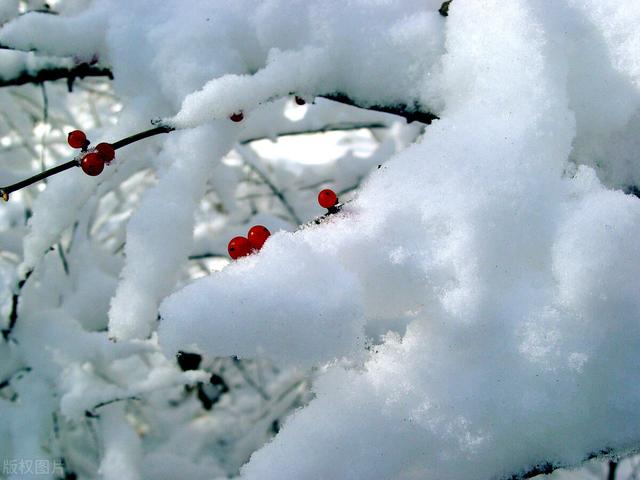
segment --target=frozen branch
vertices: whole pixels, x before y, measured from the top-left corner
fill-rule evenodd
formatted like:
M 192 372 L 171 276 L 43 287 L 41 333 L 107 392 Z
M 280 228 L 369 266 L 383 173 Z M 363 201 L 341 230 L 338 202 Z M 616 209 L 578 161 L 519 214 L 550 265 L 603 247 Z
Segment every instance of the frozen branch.
M 11 193 L 31 185 L 37 182 L 45 179 L 51 176 L 69 169 L 81 165 L 77 158 L 70 161 L 47 170 L 9 186 L 0 188 L 0 197 L 7 202 Z M 111 144 L 114 150 L 116 150 L 135 142 L 160 134 L 167 133 L 173 131 L 173 127 L 163 126 L 159 126 L 148 130 L 126 137 Z
M 447 0 L 445 1 L 444 1 L 438 11 L 440 14 L 441 15 L 445 17 L 448 16 L 449 7 L 453 0 Z
M 34 73 L 25 71 L 13 78 L 0 80 L 0 87 L 23 85 L 33 83 L 37 84 L 42 82 L 67 79 L 70 90 L 76 78 L 95 77 L 106 77 L 113 81 L 113 73 L 108 67 L 104 67 L 83 63 L 72 68 L 58 67 L 42 69 Z M 416 121 L 428 124 L 440 117 L 428 111 L 423 111 L 421 105 L 412 105 L 400 104 L 391 106 L 385 105 L 365 105 L 353 99 L 345 92 L 323 94 L 317 96 L 330 100 L 359 108 L 391 114 L 403 117 L 410 123 Z
M 106 77 L 112 80 L 113 74 L 109 68 L 86 63 L 82 63 L 72 67 L 59 66 L 41 69 L 34 72 L 24 70 L 17 75 L 10 78 L 4 78 L 0 79 L 0 87 L 17 86 L 29 84 L 40 84 L 44 82 L 66 79 L 70 91 L 76 79 L 82 79 L 88 77 Z
M 378 105 L 364 105 L 354 100 L 344 93 L 334 93 L 330 94 L 319 95 L 320 97 L 340 103 L 369 110 L 392 114 L 403 117 L 410 123 L 415 121 L 431 125 L 432 121 L 440 118 L 436 115 L 427 111 L 423 111 L 421 105 L 415 105 L 411 106 L 404 104 L 400 104 L 392 106 Z
M 593 453 L 585 456 L 583 463 L 593 460 L 608 460 L 608 480 L 614 480 L 618 463 L 618 459 L 637 454 L 640 449 L 636 448 L 621 453 L 608 449 L 604 449 L 597 453 Z M 557 470 L 571 468 L 576 466 L 562 465 L 555 465 L 549 462 L 544 462 L 536 466 L 521 473 L 512 475 L 504 478 L 504 480 L 525 480 L 533 478 L 539 475 L 547 475 L 552 473 Z
M 317 134 L 339 131 L 351 131 L 365 129 L 375 129 L 386 128 L 389 126 L 379 122 L 371 122 L 369 123 L 347 123 L 327 125 L 321 128 L 317 129 L 294 130 L 276 133 L 277 138 L 289 136 Z M 243 145 L 262 140 L 268 140 L 271 138 L 267 136 L 261 136 L 241 140 L 240 143 Z

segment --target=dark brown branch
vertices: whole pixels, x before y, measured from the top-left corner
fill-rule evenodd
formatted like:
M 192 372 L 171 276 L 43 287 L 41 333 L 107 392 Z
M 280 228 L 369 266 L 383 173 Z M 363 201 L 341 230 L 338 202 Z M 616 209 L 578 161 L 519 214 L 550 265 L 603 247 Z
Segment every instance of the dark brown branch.
M 343 93 L 333 93 L 318 96 L 340 103 L 369 110 L 392 114 L 403 117 L 410 123 L 416 121 L 427 124 L 431 124 L 433 120 L 440 119 L 436 115 L 427 111 L 423 111 L 421 106 L 417 104 L 412 106 L 404 104 L 398 104 L 393 106 L 375 105 L 362 105 Z
M 213 252 L 205 252 L 205 253 L 190 255 L 188 258 L 189 261 L 193 261 L 204 260 L 212 258 L 226 258 L 227 256 L 228 255 L 224 254 Z
M 269 178 L 266 174 L 243 155 L 243 161 L 262 181 L 280 201 L 280 202 L 287 211 L 293 221 L 297 224 L 301 224 L 302 222 L 300 218 L 295 211 L 283 193 Z
M 40 70 L 34 73 L 26 71 L 21 72 L 18 76 L 8 79 L 0 79 L 0 87 L 17 86 L 28 84 L 39 84 L 48 81 L 52 81 L 66 79 L 69 85 L 72 85 L 75 79 L 89 77 L 106 77 L 113 80 L 113 74 L 109 68 L 92 65 L 86 63 L 82 63 L 70 68 L 62 67 L 49 68 Z
M 640 450 L 636 448 L 632 448 L 621 451 L 615 451 L 611 449 L 604 449 L 596 453 L 589 454 L 584 458 L 583 462 L 594 460 L 608 460 L 609 468 L 609 473 L 610 479 L 613 471 L 613 479 L 615 475 L 618 459 L 628 456 L 637 454 Z M 525 480 L 530 479 L 542 474 L 549 474 L 559 469 L 566 468 L 573 468 L 577 466 L 573 465 L 566 465 L 552 464 L 548 462 L 544 462 L 534 467 L 517 474 L 506 477 L 502 477 L 506 480 Z
M 608 473 L 607 480 L 615 480 L 616 476 L 617 466 L 618 468 L 618 462 L 613 460 L 610 460 L 608 464 Z
M 288 136 L 304 135 L 313 134 L 318 134 L 337 131 L 350 131 L 364 129 L 374 129 L 387 128 L 389 125 L 377 122 L 372 123 L 350 123 L 326 125 L 327 126 L 321 128 L 312 130 L 290 131 L 281 132 L 277 134 L 277 138 Z M 257 141 L 270 139 L 270 137 L 260 136 L 262 137 L 254 137 L 247 139 L 241 140 L 240 144 L 245 145 Z
M 105 406 L 115 403 L 119 402 L 132 400 L 137 401 L 141 401 L 141 398 L 137 396 L 130 396 L 128 397 L 116 398 L 96 404 L 91 410 L 85 410 L 85 416 L 91 418 L 96 418 L 100 416 L 94 411 Z
M 67 79 L 71 86 L 75 78 L 94 77 L 107 77 L 113 80 L 113 72 L 108 68 L 84 63 L 76 66 L 70 69 L 66 68 L 60 68 L 44 69 L 34 74 L 26 72 L 13 79 L 0 81 L 0 87 L 18 85 L 63 79 Z M 432 113 L 427 111 L 423 111 L 421 106 L 417 104 L 411 106 L 404 104 L 399 104 L 391 106 L 379 105 L 364 105 L 354 100 L 344 93 L 338 92 L 320 95 L 320 97 L 355 107 L 397 115 L 406 118 L 409 123 L 416 121 L 427 124 L 435 120 L 440 118 Z
M 48 177 L 69 169 L 73 167 L 79 166 L 79 162 L 75 159 L 52 168 L 26 179 L 9 186 L 0 188 L 0 197 L 7 202 L 11 193 L 31 185 Z
M 448 16 L 448 13 L 450 5 L 453 0 L 447 0 L 446 2 L 445 0 L 438 11 L 440 14 L 441 15 L 445 17 Z
M 12 296 L 12 303 L 11 310 L 9 316 L 9 322 L 7 328 L 2 330 L 2 334 L 5 341 L 8 341 L 10 335 L 17 321 L 18 315 L 18 308 L 20 296 L 22 289 L 27 281 L 31 275 L 33 271 L 29 270 L 26 274 L 23 279 L 18 282 L 17 287 Z
M 22 189 L 48 177 L 69 169 L 80 165 L 77 158 L 68 162 L 44 171 L 36 175 L 9 186 L 0 188 L 0 196 L 3 200 L 8 201 L 10 194 L 15 191 Z M 113 143 L 112 146 L 116 150 L 130 144 L 156 135 L 170 132 L 174 130 L 172 127 L 164 126 L 159 126 L 122 139 Z
M 159 134 L 168 133 L 174 130 L 174 127 L 164 126 L 159 126 L 154 128 L 141 132 L 112 143 L 113 148 L 116 150 L 130 144 Z
M 0 381 L 0 390 L 1 390 L 9 386 L 14 378 L 21 373 L 25 373 L 31 371 L 31 367 L 23 367 L 16 371 L 5 379 L 6 380 Z

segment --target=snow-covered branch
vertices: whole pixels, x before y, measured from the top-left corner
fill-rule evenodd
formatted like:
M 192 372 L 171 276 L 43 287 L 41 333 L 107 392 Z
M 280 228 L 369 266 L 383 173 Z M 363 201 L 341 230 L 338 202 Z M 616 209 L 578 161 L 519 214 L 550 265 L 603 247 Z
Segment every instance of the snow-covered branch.
M 10 75 L 0 71 L 0 87 L 18 86 L 28 84 L 37 84 L 50 81 L 66 80 L 70 91 L 75 80 L 90 77 L 105 77 L 112 80 L 113 76 L 109 68 L 83 63 L 74 65 L 48 66 L 43 68 L 19 70 Z

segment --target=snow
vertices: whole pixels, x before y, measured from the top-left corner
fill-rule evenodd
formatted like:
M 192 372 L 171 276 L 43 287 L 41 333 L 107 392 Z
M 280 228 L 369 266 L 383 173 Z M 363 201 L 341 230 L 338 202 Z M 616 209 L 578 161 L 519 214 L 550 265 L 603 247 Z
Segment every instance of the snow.
M 104 49 L 103 30 L 105 12 L 98 9 L 88 11 L 81 15 L 73 16 L 60 16 L 47 13 L 32 12 L 28 15 L 19 16 L 3 26 L 0 36 L 0 43 L 24 51 L 36 50 L 40 53 L 63 57 L 71 56 L 88 61 L 92 58 L 93 54 Z
M 208 170 L 231 148 L 234 139 L 232 127 L 221 125 L 209 125 L 175 135 L 167 142 L 165 153 L 168 166 L 166 172 L 162 172 L 157 184 L 147 192 L 127 227 L 127 239 L 125 251 L 127 262 L 122 272 L 118 289 L 111 303 L 109 329 L 112 338 L 145 338 L 150 334 L 157 317 L 157 307 L 160 300 L 169 293 L 177 280 L 179 269 L 191 249 L 194 221 L 194 211 L 205 190 Z M 148 266 L 162 266 L 162 271 Z
M 1 43 L 57 57 L 98 58 L 114 70 L 114 88 L 125 104 L 116 127 L 96 128 L 102 136 L 119 136 L 143 129 L 150 118 L 163 119 L 179 131 L 126 148 L 105 176 L 91 181 L 76 171 L 53 178 L 35 201 L 21 269 L 34 272 L 22 295 L 14 346 L 0 351 L 12 370 L 26 360 L 33 371 L 11 383 L 24 403 L 0 402 L 0 431 L 13 433 L 5 448 L 14 456 L 37 457 L 53 410 L 72 423 L 102 403 L 97 423 L 103 445 L 98 464 L 103 478 L 234 476 L 241 463 L 240 479 L 506 479 L 542 465 L 578 466 L 593 453 L 632 451 L 640 442 L 640 286 L 640 200 L 622 190 L 640 186 L 637 156 L 640 125 L 640 5 L 619 1 L 453 0 L 446 18 L 437 13 L 441 1 L 407 0 L 193 2 L 188 9 L 178 0 L 164 2 L 111 0 L 92 4 L 72 15 L 25 14 L 0 28 Z M 381 122 L 387 127 L 360 159 L 350 149 L 322 164 L 308 165 L 286 152 L 281 159 L 252 139 L 323 128 L 329 122 Z M 286 98 L 296 93 L 307 99 L 342 92 L 361 105 L 418 106 L 441 117 L 423 131 L 378 113 L 359 112 L 321 100 L 304 108 L 296 121 L 286 116 Z M 261 251 L 216 270 L 190 274 L 187 258 L 194 253 L 219 257 L 228 239 L 261 222 L 274 232 Z M 208 378 L 220 357 L 228 357 L 254 394 L 225 394 L 209 415 L 188 389 Z M 325 185 L 347 190 L 343 210 L 317 224 L 308 221 L 321 213 L 312 198 Z M 264 387 L 237 366 L 266 360 L 280 367 Z M 202 371 L 180 372 L 172 359 L 179 350 L 204 354 Z M 72 259 L 65 269 L 51 246 L 64 243 Z M 30 431 L 18 432 L 13 416 L 36 418 Z M 312 400 L 301 394 L 303 372 L 312 379 Z M 241 110 L 246 117 L 239 125 L 226 117 Z M 0 71 L 17 72 L 15 63 L 0 63 Z M 284 421 L 272 440 L 268 426 Z
M 339 265 L 328 261 L 324 248 L 312 247 L 303 230 L 293 235 L 282 233 L 272 235 L 263 248 L 260 255 L 247 257 L 227 268 L 224 275 L 209 277 L 202 281 L 184 289 L 167 301 L 161 311 L 160 333 L 167 339 L 165 347 L 170 355 L 182 350 L 190 351 L 193 343 L 203 353 L 214 355 L 236 355 L 242 357 L 264 355 L 275 359 L 308 367 L 363 348 L 364 340 L 362 308 L 358 300 L 358 285 L 354 276 Z M 211 298 L 217 298 L 212 312 Z
M 640 205 L 637 198 L 606 189 L 589 167 L 572 168 L 567 162 L 577 130 L 594 113 L 569 110 L 567 79 L 567 45 L 541 7 L 523 1 L 500 4 L 458 1 L 447 21 L 447 54 L 443 57 L 444 109 L 422 139 L 375 172 L 343 214 L 322 226 L 272 237 L 265 252 L 191 284 L 163 302 L 159 338 L 169 352 L 194 347 L 211 354 L 265 355 L 280 361 L 327 363 L 343 357 L 362 365 L 362 370 L 346 370 L 342 364 L 332 365 L 314 387 L 317 398 L 291 418 L 281 433 L 245 465 L 242 478 L 424 478 L 434 471 L 438 478 L 490 478 L 521 472 L 545 462 L 574 466 L 590 453 L 606 448 L 625 449 L 637 442 L 638 375 L 629 366 L 638 363 L 639 342 L 637 277 L 640 272 L 640 249 L 637 245 Z M 364 311 L 365 329 L 379 345 L 369 356 L 357 341 L 344 350 L 344 332 L 361 339 L 363 317 L 342 315 L 336 326 L 335 312 Z M 318 270 L 335 269 L 331 286 L 345 293 L 336 307 L 332 288 L 308 292 Z M 263 81 L 259 74 L 243 80 L 260 88 Z M 314 265 L 313 250 L 321 252 L 323 269 Z M 299 236 L 311 247 L 295 249 Z M 356 278 L 355 285 L 342 285 L 342 278 Z M 190 111 L 187 98 L 178 117 Z M 276 250 L 283 265 L 273 262 Z M 571 91 L 575 99 L 586 93 Z
M 106 406 L 100 423 L 104 434 L 105 444 L 105 454 L 99 472 L 104 480 L 114 480 L 118 479 L 131 480 L 141 479 L 140 470 L 141 447 L 139 439 L 135 433 L 122 419 L 125 413 L 119 405 Z

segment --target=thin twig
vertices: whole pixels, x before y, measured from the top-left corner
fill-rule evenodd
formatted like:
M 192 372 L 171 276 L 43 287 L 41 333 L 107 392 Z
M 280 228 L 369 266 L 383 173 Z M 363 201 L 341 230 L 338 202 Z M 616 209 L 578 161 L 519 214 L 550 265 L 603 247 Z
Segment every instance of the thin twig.
M 9 317 L 9 322 L 7 328 L 2 330 L 2 334 L 5 341 L 8 341 L 9 337 L 13 330 L 17 321 L 18 315 L 18 311 L 17 313 L 19 303 L 20 295 L 24 286 L 26 282 L 32 274 L 33 270 L 29 270 L 25 275 L 23 279 L 18 282 L 16 289 L 12 296 L 12 305 Z
M 625 456 L 636 455 L 640 449 L 634 448 L 623 451 L 615 451 L 611 449 L 604 449 L 598 452 L 587 455 L 582 461 L 585 462 L 596 459 L 602 460 L 607 459 L 609 460 L 609 476 L 613 470 L 614 479 L 617 466 L 612 469 L 611 466 L 612 463 L 617 463 L 617 459 Z M 511 480 L 527 480 L 542 474 L 549 474 L 559 469 L 572 467 L 571 465 L 557 464 L 552 464 L 547 461 L 521 473 L 512 475 L 508 477 L 502 477 Z
M 0 382 L 0 390 L 1 390 L 9 386 L 14 377 L 19 374 L 22 373 L 31 371 L 31 367 L 24 367 L 16 371 L 4 380 Z
M 0 188 L 0 196 L 6 201 L 8 201 L 10 194 L 15 191 L 19 190 L 39 181 L 61 172 L 80 165 L 78 158 L 44 171 L 34 176 L 9 186 Z M 147 138 L 156 135 L 170 132 L 174 130 L 173 127 L 165 126 L 158 126 L 122 139 L 113 143 L 112 146 L 116 150 L 130 144 Z
M 232 359 L 232 363 L 241 374 L 245 380 L 252 388 L 258 392 L 261 397 L 265 400 L 270 400 L 270 397 L 263 388 L 254 381 L 250 376 L 242 363 L 235 355 Z
M 319 96 L 326 99 L 352 106 L 369 110 L 392 114 L 403 117 L 410 123 L 415 121 L 427 124 L 431 124 L 433 120 L 439 119 L 439 117 L 432 113 L 427 111 L 423 111 L 422 107 L 418 104 L 411 106 L 401 103 L 392 106 L 378 105 L 364 105 L 356 101 L 343 93 L 332 93 L 330 94 L 324 94 Z
M 0 197 L 7 202 L 11 193 L 31 185 L 48 177 L 69 169 L 73 167 L 79 166 L 79 161 L 75 159 L 39 173 L 38 174 L 26 179 L 9 186 L 0 188 Z
M 46 89 L 46 83 L 40 84 L 42 96 L 43 104 L 43 123 L 45 126 L 48 124 L 49 110 L 49 104 L 48 97 Z M 45 171 L 46 161 L 46 148 L 47 132 L 47 128 L 45 127 L 42 134 L 41 139 L 41 146 L 40 157 L 41 171 Z
M 388 128 L 387 124 L 379 123 L 351 123 L 330 125 L 317 129 L 313 129 L 297 131 L 291 131 L 281 132 L 277 134 L 277 138 L 288 136 L 316 134 L 338 131 L 350 131 L 364 129 L 373 129 Z M 261 136 L 242 140 L 239 143 L 243 145 L 262 140 L 270 140 L 271 138 L 267 136 Z
M 244 162 L 267 186 L 280 201 L 296 224 L 302 224 L 301 220 L 283 193 L 269 178 L 269 177 L 250 160 L 246 157 L 250 155 L 253 156 L 253 152 L 246 150 L 246 147 L 243 147 L 241 154 Z
M 105 406 L 118 402 L 130 400 L 141 401 L 141 398 L 137 396 L 130 396 L 128 397 L 116 398 L 102 402 L 97 404 L 90 410 L 85 410 L 85 416 L 93 418 L 98 417 L 98 414 L 94 411 Z
M 212 252 L 208 252 L 204 253 L 191 255 L 188 258 L 189 261 L 194 261 L 207 259 L 214 258 L 218 258 L 225 257 L 226 259 L 226 255 L 220 253 Z
M 63 79 L 67 79 L 70 87 L 76 78 L 93 77 L 107 77 L 112 80 L 114 73 L 107 67 L 92 65 L 85 62 L 71 68 L 60 67 L 40 70 L 36 73 L 24 72 L 13 79 L 0 81 L 0 87 L 18 85 Z M 422 106 L 418 104 L 410 105 L 399 103 L 395 105 L 367 105 L 353 99 L 343 92 L 333 92 L 317 96 L 330 100 L 352 106 L 369 110 L 392 114 L 406 118 L 409 123 L 416 121 L 427 124 L 440 117 L 428 111 L 423 110 Z
M 88 77 L 106 77 L 112 80 L 113 75 L 110 69 L 106 67 L 91 65 L 87 63 L 82 63 L 71 67 L 55 67 L 38 70 L 37 72 L 23 71 L 12 78 L 0 80 L 0 87 L 18 86 L 28 84 L 39 84 L 45 82 L 66 79 L 71 91 L 73 83 L 77 78 L 82 79 Z
M 168 133 L 174 130 L 174 128 L 166 125 L 162 125 L 153 128 L 124 138 L 111 144 L 115 150 L 116 150 L 130 144 L 147 138 L 153 136 L 160 134 Z
M 617 466 L 618 468 L 618 462 L 614 460 L 610 460 L 608 464 L 608 473 L 607 480 L 615 480 L 616 476 Z
M 448 15 L 450 5 L 453 0 L 446 0 L 448 1 L 444 1 L 438 11 L 442 16 L 447 17 Z
M 58 242 L 57 247 L 57 248 L 59 255 L 63 268 L 64 271 L 67 276 L 69 275 L 69 266 L 61 242 Z

